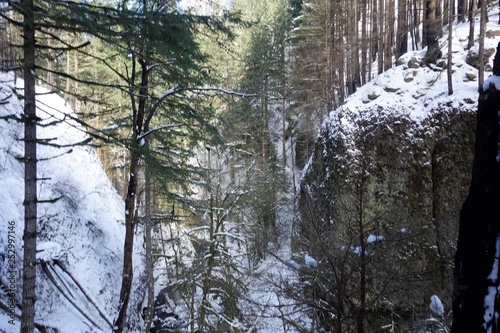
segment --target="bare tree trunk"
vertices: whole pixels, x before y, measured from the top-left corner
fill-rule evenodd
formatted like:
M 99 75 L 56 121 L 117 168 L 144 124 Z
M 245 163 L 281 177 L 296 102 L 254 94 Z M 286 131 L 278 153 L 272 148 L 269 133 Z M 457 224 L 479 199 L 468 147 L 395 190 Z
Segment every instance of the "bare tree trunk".
M 75 78 L 78 78 L 78 56 L 76 51 L 74 51 L 74 72 L 73 74 Z M 75 94 L 78 93 L 78 81 L 75 80 L 73 84 L 73 91 Z M 73 111 L 74 110 L 78 109 L 76 108 L 77 98 L 74 96 L 73 95 L 72 102 Z
M 437 61 L 441 56 L 441 51 L 439 45 L 438 39 L 441 31 L 442 31 L 440 20 L 438 20 L 437 9 L 437 4 L 438 4 L 436 0 L 427 0 L 426 5 L 426 10 L 427 38 L 427 46 L 428 48 L 424 59 L 425 63 L 433 63 Z
M 345 26 L 347 39 L 346 49 L 347 48 L 345 53 L 347 57 L 346 61 L 347 67 L 347 95 L 353 94 L 356 90 L 356 88 L 359 84 L 359 48 L 358 44 L 359 40 L 358 17 L 358 0 L 352 0 L 347 3 L 344 11 L 342 11 L 342 19 L 346 22 Z
M 335 48 L 335 32 L 334 28 L 335 26 L 334 22 L 335 18 L 334 9 L 333 3 L 329 1 L 326 7 L 326 36 L 325 40 L 326 46 L 326 52 L 327 60 L 325 78 L 326 76 L 325 101 L 326 107 L 328 112 L 334 108 L 334 102 L 335 68 L 335 56 L 337 51 Z
M 468 49 L 472 48 L 474 44 L 474 40 L 475 22 L 476 11 L 477 5 L 477 1 L 475 0 L 471 0 L 469 12 L 469 21 L 470 23 L 469 30 Z
M 154 267 L 152 243 L 152 229 L 151 206 L 151 173 L 149 165 L 145 165 L 145 241 L 146 273 L 147 295 L 147 308 L 145 316 L 145 333 L 149 333 L 151 328 L 153 318 L 155 309 L 154 308 L 154 286 L 155 284 L 153 271 Z M 148 135 L 145 140 L 145 147 L 147 150 L 150 146 L 150 138 Z M 144 132 L 149 132 L 149 126 L 144 128 Z
M 379 44 L 378 40 L 379 36 L 378 32 L 379 20 L 378 5 L 377 0 L 371 0 L 371 17 L 372 23 L 371 27 L 370 50 L 370 57 L 368 62 L 369 64 L 370 70 L 368 71 L 368 75 L 371 76 L 371 64 L 377 59 L 378 49 L 378 44 Z
M 458 14 L 458 23 L 461 22 L 466 22 L 467 16 L 468 0 L 458 0 L 458 6 L 457 10 Z
M 398 0 L 398 16 L 397 20 L 398 24 L 397 25 L 397 38 L 396 42 L 397 52 L 396 57 L 398 58 L 404 54 L 408 51 L 408 28 L 407 5 L 407 0 Z
M 361 85 L 365 85 L 367 82 L 367 68 L 368 50 L 368 43 L 367 24 L 368 26 L 367 17 L 367 13 L 368 9 L 367 2 L 369 0 L 361 0 L 361 64 L 360 74 L 361 78 Z
M 394 3 L 395 0 L 386 0 L 386 9 L 385 13 L 386 17 L 385 22 L 386 27 L 385 31 L 384 46 L 384 71 L 386 71 L 392 67 L 392 62 L 394 39 L 395 4 Z
M 453 93 L 452 72 L 452 42 L 453 22 L 453 18 L 451 5 L 449 3 L 448 14 L 449 12 L 448 32 L 448 44 L 447 65 L 447 69 L 448 91 L 448 95 L 452 95 Z
M 25 147 L 25 154 L 24 158 L 25 166 L 25 196 L 24 201 L 25 211 L 24 232 L 23 236 L 24 242 L 23 269 L 22 304 L 21 327 L 21 333 L 30 333 L 34 331 L 35 304 L 36 264 L 36 235 L 37 213 L 37 149 L 36 145 L 37 133 L 37 128 L 35 82 L 35 38 L 34 5 L 33 0 L 22 0 L 21 4 L 21 8 L 24 19 L 23 23 L 24 81 L 24 111 L 25 121 L 24 125 L 25 133 L 24 143 Z
M 357 228 L 360 251 L 359 256 L 359 267 L 360 271 L 359 282 L 359 307 L 356 316 L 357 333 L 365 333 L 366 300 L 367 292 L 367 260 L 365 230 L 365 221 L 364 217 L 366 213 L 364 204 L 366 187 L 366 178 L 365 173 L 367 173 L 367 162 L 365 158 L 361 162 L 362 175 L 361 173 L 356 190 L 357 210 Z
M 422 42 L 422 48 L 426 47 L 425 46 L 425 22 L 421 19 L 425 17 L 426 16 L 421 14 L 423 11 L 423 6 L 422 1 L 424 0 L 414 0 L 414 18 L 415 40 L 415 44 L 418 50 L 418 44 Z M 419 29 L 421 23 L 422 25 L 422 34 L 420 34 L 420 30 Z
M 381 74 L 384 70 L 384 37 L 385 33 L 384 32 L 385 22 L 384 18 L 385 9 L 384 4 L 385 6 L 385 0 L 379 0 L 378 9 L 377 14 L 378 12 L 378 24 L 377 35 L 378 43 L 377 47 L 378 57 L 378 73 Z
M 70 94 L 69 96 L 70 84 L 70 80 L 69 76 L 70 72 L 70 59 L 71 53 L 68 51 L 66 54 L 66 74 L 68 74 L 68 76 L 66 79 L 65 90 L 64 94 L 64 98 L 67 102 L 68 101 Z
M 124 257 L 122 277 L 122 283 L 120 293 L 119 309 L 117 319 L 115 320 L 113 332 L 120 333 L 124 330 L 126 323 L 128 306 L 132 289 L 133 275 L 133 252 L 135 221 L 136 201 L 139 168 L 141 156 L 140 150 L 141 132 L 143 129 L 146 116 L 146 100 L 148 97 L 149 73 L 148 68 L 148 62 L 144 59 L 139 59 L 142 75 L 140 81 L 140 87 L 138 97 L 138 104 L 135 100 L 136 96 L 133 91 L 134 77 L 130 81 L 130 98 L 132 99 L 133 111 L 133 128 L 131 149 L 130 156 L 128 189 L 125 200 L 125 228 Z M 135 65 L 135 59 L 131 60 Z M 136 73 L 134 67 L 132 73 Z
M 485 0 L 481 5 L 480 14 L 480 22 L 479 45 L 479 64 L 478 83 L 479 87 L 482 87 L 484 80 L 484 41 L 486 28 L 487 18 L 487 5 Z

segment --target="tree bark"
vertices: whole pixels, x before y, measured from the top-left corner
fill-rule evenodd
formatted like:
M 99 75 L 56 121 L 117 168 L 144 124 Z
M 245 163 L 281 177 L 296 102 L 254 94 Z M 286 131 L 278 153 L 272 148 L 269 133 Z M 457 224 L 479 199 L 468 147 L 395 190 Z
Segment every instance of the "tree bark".
M 407 53 L 408 49 L 408 29 L 407 6 L 407 0 L 398 0 L 397 36 L 396 46 L 397 48 L 397 53 L 396 57 L 398 58 L 403 54 Z
M 33 0 L 22 0 L 21 6 L 24 17 L 23 29 L 24 75 L 24 115 L 25 137 L 24 141 L 25 149 L 25 154 L 24 158 L 25 166 L 25 191 L 24 206 L 25 210 L 24 231 L 23 237 L 24 241 L 23 272 L 22 303 L 21 328 L 21 333 L 30 333 L 34 331 L 35 301 L 36 265 L 36 234 L 37 212 L 37 152 L 36 141 L 37 133 L 36 128 L 37 124 L 36 109 L 35 80 L 35 39 L 34 6 Z
M 480 21 L 479 44 L 479 60 L 478 79 L 478 83 L 479 87 L 482 87 L 484 80 L 484 69 L 485 65 L 484 58 L 484 41 L 486 28 L 487 18 L 487 6 L 484 0 L 480 10 Z
M 477 4 L 477 0 L 471 0 L 469 12 L 469 22 L 470 20 L 469 33 L 468 44 L 467 48 L 470 49 L 474 44 L 474 40 L 475 20 Z
M 378 72 L 379 74 L 383 73 L 384 69 L 384 39 L 385 35 L 384 31 L 385 23 L 385 1 L 383 0 L 379 0 L 377 13 L 379 14 L 377 18 L 378 28 L 378 46 L 377 44 L 378 60 L 377 64 L 378 66 Z
M 447 65 L 447 75 L 448 91 L 448 95 L 452 95 L 453 94 L 452 71 L 452 44 L 453 22 L 452 7 L 450 3 L 448 5 L 448 15 L 449 19 L 448 24 L 448 44 Z
M 146 116 L 146 101 L 148 97 L 149 73 L 148 69 L 149 63 L 144 59 L 140 59 L 139 62 L 141 66 L 142 74 L 139 86 L 138 103 L 135 102 L 136 94 L 133 93 L 135 80 L 135 73 L 130 82 L 130 96 L 132 100 L 133 110 L 133 124 L 132 143 L 130 155 L 129 174 L 129 180 L 127 194 L 125 200 L 125 228 L 124 257 L 118 316 L 114 324 L 114 328 L 113 332 L 119 333 L 123 332 L 126 324 L 128 305 L 132 288 L 133 276 L 133 252 L 135 221 L 136 201 L 139 168 L 141 157 L 141 133 L 144 127 Z
M 150 166 L 146 165 L 145 168 L 145 228 L 146 274 L 147 294 L 147 308 L 145 316 L 145 333 L 149 333 L 151 327 L 154 314 L 154 267 L 152 243 L 152 229 L 151 206 L 151 173 Z M 150 146 L 150 137 L 148 136 L 145 140 L 145 147 L 147 150 Z M 144 131 L 145 132 L 149 131 L 149 126 L 147 126 Z
M 468 0 L 458 0 L 458 6 L 457 10 L 458 14 L 458 22 L 462 22 L 462 23 L 466 22 L 467 14 L 467 4 Z
M 368 47 L 368 23 L 367 19 L 368 3 L 367 5 L 368 0 L 361 0 L 361 19 L 362 23 L 361 28 L 361 74 L 360 72 L 361 78 L 361 85 L 365 85 L 369 79 L 367 81 L 367 63 L 369 58 L 368 53 L 369 52 Z
M 492 327 L 494 332 L 498 332 L 498 323 L 493 323 L 499 314 L 491 312 L 491 318 L 485 311 L 485 303 L 490 303 L 494 301 L 494 309 L 499 310 L 498 279 L 498 266 L 494 266 L 495 261 L 498 265 L 500 226 L 500 210 L 498 206 L 500 199 L 500 163 L 499 140 L 500 130 L 498 113 L 500 102 L 500 91 L 492 88 L 484 92 L 480 92 L 478 108 L 474 159 L 469 194 L 462 207 L 460 219 L 459 234 L 455 259 L 453 302 L 453 321 L 451 333 L 488 332 Z M 489 293 L 491 301 L 485 302 Z M 497 47 L 497 55 L 500 50 Z
M 441 56 L 441 53 L 438 40 L 441 31 L 441 27 L 440 20 L 438 20 L 437 4 L 436 0 L 427 0 L 426 5 L 426 19 L 425 21 L 427 25 L 427 46 L 428 48 L 424 60 L 427 64 L 436 62 Z

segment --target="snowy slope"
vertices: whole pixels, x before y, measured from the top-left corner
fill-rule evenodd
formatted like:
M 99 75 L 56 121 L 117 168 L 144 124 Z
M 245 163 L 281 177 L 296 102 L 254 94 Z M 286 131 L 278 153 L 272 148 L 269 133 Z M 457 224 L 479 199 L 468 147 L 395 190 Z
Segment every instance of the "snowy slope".
M 39 144 L 38 156 L 42 161 L 38 163 L 39 191 L 38 200 L 61 199 L 54 203 L 40 203 L 38 210 L 39 217 L 37 247 L 37 259 L 45 261 L 46 265 L 38 264 L 37 282 L 36 323 L 56 328 L 62 332 L 94 332 L 99 330 L 91 326 L 97 326 L 103 331 L 108 331 L 116 313 L 121 277 L 124 230 L 123 202 L 112 186 L 105 173 L 94 149 L 84 145 L 71 147 L 51 147 Z M 3 304 L 8 304 L 7 292 L 10 285 L 7 279 L 7 245 L 8 222 L 15 225 L 16 285 L 16 302 L 21 303 L 22 241 L 24 210 L 23 204 L 24 168 L 18 158 L 23 156 L 23 125 L 12 119 L 0 121 L 0 218 L 1 222 L 0 237 L 0 276 L 1 286 L 0 299 Z M 37 87 L 37 113 L 45 126 L 38 126 L 38 138 L 56 138 L 49 143 L 59 145 L 70 145 L 81 142 L 87 138 L 81 126 L 69 118 L 73 113 L 58 96 Z M 22 112 L 22 100 L 15 94 L 22 95 L 22 81 L 18 79 L 15 85 L 12 75 L 2 74 L 0 78 L 0 99 L 7 98 L 8 103 L 0 104 L 0 117 L 11 115 L 19 116 Z M 8 323 L 8 315 L 0 311 L 0 332 L 19 332 L 19 322 L 17 318 L 14 325 Z M 142 272 L 141 260 L 136 260 L 136 271 Z M 49 275 L 56 283 L 50 281 Z
M 383 73 L 374 77 L 369 83 L 359 88 L 353 95 L 349 96 L 344 105 L 337 109 L 332 111 L 323 124 L 323 128 L 331 128 L 339 126 L 345 131 L 349 131 L 354 118 L 358 120 L 392 116 L 405 117 L 413 123 L 420 124 L 427 119 L 434 113 L 442 111 L 445 104 L 447 109 L 459 109 L 475 112 L 477 105 L 478 92 L 477 69 L 467 64 L 467 43 L 469 31 L 469 22 L 455 25 L 453 29 L 452 52 L 452 69 L 453 95 L 448 95 L 447 71 L 444 66 L 437 65 L 425 66 L 421 64 L 414 69 L 409 66 L 410 60 L 421 61 L 427 50 L 411 51 L 402 56 L 394 67 Z M 500 31 L 500 27 L 498 23 L 498 6 L 490 7 L 488 12 L 489 20 L 486 31 Z M 485 37 L 484 50 L 496 49 L 500 39 L 492 33 L 493 38 Z M 448 46 L 445 26 L 445 36 L 439 41 L 443 55 L 442 60 L 445 65 Z M 478 52 L 478 44 L 479 22 L 475 28 L 476 41 L 471 51 Z M 491 67 L 485 71 L 485 81 L 492 74 Z M 488 60 L 491 66 L 495 52 Z M 307 172 L 308 166 L 303 169 Z

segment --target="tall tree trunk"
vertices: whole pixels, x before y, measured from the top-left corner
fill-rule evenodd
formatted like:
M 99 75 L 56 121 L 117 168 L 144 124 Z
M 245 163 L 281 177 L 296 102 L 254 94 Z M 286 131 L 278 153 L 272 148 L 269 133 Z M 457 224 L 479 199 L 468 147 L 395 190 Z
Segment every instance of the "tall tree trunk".
M 367 14 L 368 8 L 367 4 L 368 0 L 361 0 L 361 85 L 365 85 L 367 82 L 367 59 L 369 59 L 368 51 L 368 35 L 367 31 L 368 27 Z
M 428 48 L 424 59 L 425 63 L 434 63 L 441 57 L 441 53 L 438 40 L 441 30 L 442 32 L 440 21 L 437 14 L 437 4 L 438 4 L 436 0 L 427 0 L 426 5 L 426 13 L 427 35 L 427 46 Z
M 364 216 L 366 214 L 364 205 L 367 182 L 366 174 L 368 173 L 368 168 L 366 158 L 361 163 L 362 174 L 359 179 L 356 191 L 357 209 L 357 227 L 359 246 L 360 247 L 359 258 L 359 304 L 358 310 L 356 314 L 356 319 L 357 333 L 365 333 L 366 302 L 367 290 L 367 253 L 365 232 L 366 224 Z
M 426 22 L 421 19 L 426 16 L 421 14 L 423 10 L 422 3 L 423 0 L 414 0 L 414 29 L 415 41 L 416 49 L 418 49 L 418 44 L 422 42 L 422 48 L 426 47 L 425 46 L 425 40 L 426 30 L 425 23 Z M 420 34 L 420 30 L 419 28 L 421 23 L 423 23 L 422 28 L 422 34 Z
M 146 101 L 148 97 L 149 75 L 148 62 L 144 59 L 140 59 L 141 71 L 140 87 L 138 95 L 134 94 L 134 77 L 130 83 L 130 98 L 132 99 L 133 111 L 133 123 L 132 142 L 130 150 L 129 179 L 127 192 L 125 200 L 125 228 L 124 257 L 118 316 L 114 324 L 114 328 L 113 332 L 122 333 L 126 325 L 128 306 L 132 289 L 133 275 L 133 252 L 135 221 L 136 201 L 139 168 L 141 157 L 141 133 L 143 130 L 146 117 Z M 138 103 L 135 100 L 137 95 Z M 131 72 L 134 73 L 135 67 Z M 131 60 L 135 63 L 135 59 Z
M 453 18 L 451 5 L 449 5 L 448 11 L 449 15 L 448 32 L 448 44 L 447 65 L 447 75 L 448 91 L 448 95 L 452 95 L 453 93 L 452 72 L 452 42 L 453 22 Z
M 397 42 L 396 40 L 397 53 L 396 57 L 398 58 L 404 54 L 408 51 L 408 29 L 407 6 L 407 0 L 398 0 L 398 16 L 397 20 L 398 24 L 397 25 Z
M 154 267 L 152 243 L 152 229 L 151 206 L 151 172 L 150 168 L 146 163 L 145 168 L 145 215 L 145 247 L 146 265 L 147 303 L 147 308 L 145 316 L 145 333 L 149 333 L 154 315 L 154 286 L 155 284 L 153 270 L 154 272 Z M 145 149 L 150 148 L 150 138 L 148 135 L 145 140 Z M 143 130 L 146 134 L 149 130 L 149 125 Z
M 394 41 L 394 32 L 395 10 L 395 0 L 386 0 L 386 7 L 385 16 L 386 14 L 385 23 L 386 27 L 385 31 L 384 44 L 384 71 L 389 70 L 392 66 L 392 61 Z
M 69 93 L 70 87 L 70 79 L 69 77 L 71 68 L 70 63 L 71 63 L 70 60 L 71 52 L 68 51 L 66 54 L 66 74 L 68 74 L 68 76 L 66 79 L 65 87 L 64 98 L 67 102 L 68 101 L 70 97 Z
M 474 45 L 474 41 L 475 21 L 477 4 L 477 0 L 471 0 L 470 4 L 469 15 L 470 26 L 469 27 L 469 35 L 468 44 L 467 48 L 470 49 Z
M 458 14 L 458 22 L 466 22 L 468 9 L 468 0 L 458 0 L 458 6 L 457 10 Z
M 25 161 L 25 192 L 24 205 L 25 209 L 24 230 L 23 278 L 22 299 L 21 333 L 30 333 L 34 331 L 35 302 L 36 266 L 36 235 L 37 213 L 37 149 L 36 145 L 37 133 L 37 128 L 35 82 L 35 38 L 34 5 L 33 0 L 23 0 L 21 3 L 21 9 L 24 17 L 23 26 L 23 34 L 24 42 L 23 46 L 24 58 L 24 121 L 25 136 L 24 140 L 25 150 L 24 163 Z
M 384 6 L 386 1 L 382 0 L 379 0 L 378 7 L 378 24 L 377 37 L 378 43 L 377 47 L 378 55 L 378 73 L 381 74 L 384 70 L 384 35 L 385 37 L 384 29 L 386 21 L 385 18 L 385 13 L 386 9 Z
M 74 54 L 74 67 L 73 72 L 74 70 L 73 76 L 76 78 L 78 78 L 78 53 L 75 49 Z M 73 83 L 73 90 L 74 94 L 78 94 L 78 82 L 76 79 Z M 77 103 L 77 99 L 75 95 L 73 95 L 72 100 L 72 104 L 73 110 L 76 110 L 77 109 L 76 104 Z
M 483 1 L 480 12 L 480 22 L 479 45 L 479 62 L 478 77 L 478 81 L 479 87 L 482 87 L 484 80 L 484 69 L 485 65 L 484 58 L 484 41 L 486 28 L 487 18 L 487 8 L 486 1 Z
M 326 6 L 326 23 L 325 21 L 326 35 L 325 39 L 327 60 L 326 67 L 326 74 L 325 72 L 326 82 L 325 95 L 326 113 L 334 109 L 335 89 L 336 81 L 335 77 L 337 68 L 337 65 L 335 59 L 337 55 L 338 58 L 338 51 L 335 44 L 336 43 L 335 36 L 335 7 L 332 2 L 329 1 Z
M 478 108 L 474 158 L 471 182 L 468 196 L 461 209 L 459 233 L 455 260 L 453 302 L 453 323 L 451 329 L 451 333 L 490 332 L 498 332 L 499 301 L 498 286 L 499 282 L 498 269 L 500 250 L 500 210 L 498 206 L 500 199 L 500 164 L 499 139 L 500 131 L 498 109 L 500 102 L 500 91 L 493 88 L 484 92 L 480 92 Z M 500 43 L 495 59 L 494 74 L 500 76 Z

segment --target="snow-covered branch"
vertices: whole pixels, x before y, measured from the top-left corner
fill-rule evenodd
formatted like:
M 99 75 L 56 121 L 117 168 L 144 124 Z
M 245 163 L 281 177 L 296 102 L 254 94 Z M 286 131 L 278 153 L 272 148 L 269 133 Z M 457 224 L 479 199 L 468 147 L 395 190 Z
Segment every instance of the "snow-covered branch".
M 252 94 L 235 91 L 231 89 L 226 89 L 218 87 L 196 87 L 189 90 L 196 91 L 213 91 L 231 95 L 235 95 L 241 97 L 246 97 L 244 98 L 251 97 L 257 97 L 260 95 L 256 94 Z
M 149 130 L 146 132 L 140 135 L 137 139 L 140 140 L 144 139 L 144 138 L 153 133 L 158 131 L 175 127 L 179 127 L 183 125 L 182 123 L 178 123 L 174 124 L 170 124 L 162 126 Z

